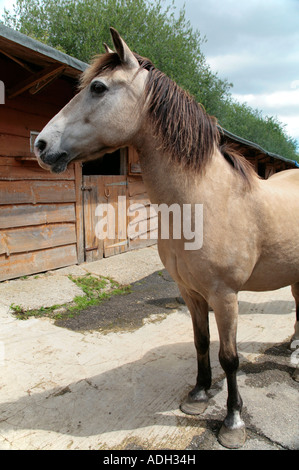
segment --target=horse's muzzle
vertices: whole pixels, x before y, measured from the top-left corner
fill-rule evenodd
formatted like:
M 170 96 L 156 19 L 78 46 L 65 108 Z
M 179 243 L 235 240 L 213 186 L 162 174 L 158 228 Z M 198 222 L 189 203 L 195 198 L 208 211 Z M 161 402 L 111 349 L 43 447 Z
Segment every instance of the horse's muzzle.
M 34 152 L 40 166 L 45 169 L 55 173 L 59 173 L 63 172 L 66 168 L 69 160 L 67 152 L 63 151 L 64 152 L 50 152 L 45 141 L 39 138 L 34 145 Z

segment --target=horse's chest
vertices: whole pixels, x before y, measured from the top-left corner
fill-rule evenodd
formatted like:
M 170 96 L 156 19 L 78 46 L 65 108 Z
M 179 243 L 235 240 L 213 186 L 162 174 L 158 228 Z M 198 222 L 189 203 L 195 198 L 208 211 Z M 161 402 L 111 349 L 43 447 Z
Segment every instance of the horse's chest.
M 160 257 L 163 264 L 175 282 L 180 285 L 197 291 L 201 285 L 201 281 L 199 273 L 194 271 L 197 271 L 193 265 L 188 252 L 186 252 L 177 240 L 158 240 L 158 248 Z

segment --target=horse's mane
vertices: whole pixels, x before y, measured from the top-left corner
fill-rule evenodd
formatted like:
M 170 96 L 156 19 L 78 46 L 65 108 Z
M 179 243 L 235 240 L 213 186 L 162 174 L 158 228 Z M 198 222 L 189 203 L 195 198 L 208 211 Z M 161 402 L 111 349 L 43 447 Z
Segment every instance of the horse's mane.
M 237 151 L 228 143 L 221 143 L 219 128 L 217 120 L 206 112 L 202 105 L 198 104 L 192 96 L 180 87 L 166 75 L 155 67 L 149 59 L 134 54 L 140 65 L 140 70 L 145 69 L 149 72 L 146 85 L 146 96 L 149 96 L 148 107 L 149 117 L 152 123 L 155 134 L 160 140 L 162 149 L 169 154 L 172 160 L 180 163 L 183 167 L 198 171 L 203 170 L 217 147 L 223 156 L 236 171 L 242 176 L 246 183 L 250 184 L 255 173 L 251 164 Z M 84 88 L 96 77 L 105 71 L 113 70 L 122 64 L 117 53 L 108 53 L 95 57 L 89 68 L 81 75 L 80 88 Z

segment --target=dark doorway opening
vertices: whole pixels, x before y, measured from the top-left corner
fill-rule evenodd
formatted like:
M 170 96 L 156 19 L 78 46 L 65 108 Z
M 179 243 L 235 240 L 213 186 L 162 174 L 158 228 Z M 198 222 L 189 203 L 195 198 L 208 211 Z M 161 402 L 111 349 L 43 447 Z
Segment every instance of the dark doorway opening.
M 120 149 L 110 154 L 106 154 L 102 157 L 96 160 L 84 163 L 83 162 L 82 173 L 84 176 L 99 175 L 127 175 L 127 149 Z
M 258 174 L 260 177 L 265 179 L 266 173 L 266 164 L 262 162 L 258 162 Z

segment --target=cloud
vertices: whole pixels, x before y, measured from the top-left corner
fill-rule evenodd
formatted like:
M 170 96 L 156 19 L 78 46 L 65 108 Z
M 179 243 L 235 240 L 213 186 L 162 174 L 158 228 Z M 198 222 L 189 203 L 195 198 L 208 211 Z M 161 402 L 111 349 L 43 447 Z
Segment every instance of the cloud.
M 299 90 L 299 28 L 299 0 L 269 0 L 265 1 L 257 0 L 244 1 L 236 0 L 175 0 L 175 5 L 179 10 L 185 4 L 186 15 L 194 29 L 198 29 L 208 41 L 201 46 L 207 61 L 213 71 L 218 73 L 220 78 L 224 78 L 233 83 L 233 97 L 242 102 L 246 102 L 251 106 L 260 110 L 266 115 L 272 115 L 277 117 L 279 121 L 286 124 L 287 133 L 299 141 L 299 114 L 298 93 L 291 93 Z M 11 8 L 14 2 L 10 0 L 0 0 L 0 15 L 4 7 Z M 166 1 L 170 4 L 172 0 Z
M 219 76 L 233 82 L 235 93 L 250 93 L 273 92 L 277 90 L 287 90 L 294 81 L 299 80 L 299 52 L 295 54 L 281 54 L 273 56 L 265 52 L 264 54 L 244 51 L 243 53 L 224 53 L 220 55 L 207 55 L 207 61 L 214 72 L 218 72 Z
M 176 0 L 175 4 L 179 8 L 186 4 L 186 16 L 190 21 L 192 26 L 200 31 L 202 36 L 206 36 L 207 42 L 201 46 L 207 61 L 213 71 L 218 73 L 220 78 L 224 78 L 233 83 L 233 97 L 242 102 L 246 102 L 251 106 L 260 110 L 266 115 L 277 116 L 278 120 L 286 124 L 286 130 L 293 137 L 299 140 L 299 116 L 298 89 L 296 84 L 299 84 L 299 32 L 298 28 L 299 20 L 299 0 L 269 0 L 262 2 L 258 0 L 243 1 L 235 0 L 186 0 Z
M 253 108 L 262 110 L 264 115 L 276 117 L 283 125 L 284 123 L 288 135 L 298 140 L 299 136 L 299 117 L 298 113 L 299 107 L 299 80 L 294 82 L 293 83 L 294 87 L 290 86 L 290 90 L 277 91 L 272 93 L 252 94 L 232 94 L 233 98 L 237 101 L 242 103 L 246 103 Z
M 254 94 L 233 94 L 234 98 L 243 102 L 247 102 L 250 106 L 256 108 L 258 104 L 262 106 L 264 110 L 270 110 L 273 112 L 274 110 L 279 108 L 281 112 L 284 112 L 284 108 L 289 111 L 294 115 L 298 114 L 299 104 L 299 89 L 293 88 L 292 89 L 290 85 L 290 90 L 277 91 L 272 93 Z
M 11 0 L 0 0 L 0 13 L 2 17 L 2 13 L 4 10 L 4 8 L 12 10 L 11 9 L 13 8 L 14 2 Z

